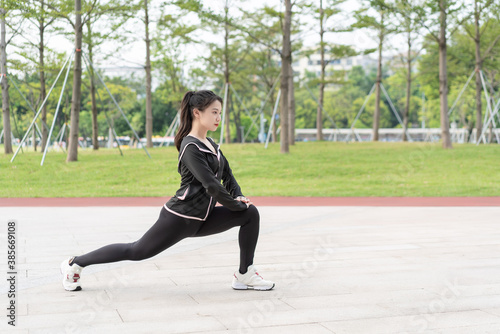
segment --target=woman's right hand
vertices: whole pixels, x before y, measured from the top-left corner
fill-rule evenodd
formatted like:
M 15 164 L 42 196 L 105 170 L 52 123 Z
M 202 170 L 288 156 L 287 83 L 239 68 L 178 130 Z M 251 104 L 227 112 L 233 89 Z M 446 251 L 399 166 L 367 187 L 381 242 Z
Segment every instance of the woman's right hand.
M 247 206 L 247 208 L 251 205 L 253 204 L 249 199 L 243 196 L 240 196 L 235 199 L 235 200 L 240 201 L 246 204 Z

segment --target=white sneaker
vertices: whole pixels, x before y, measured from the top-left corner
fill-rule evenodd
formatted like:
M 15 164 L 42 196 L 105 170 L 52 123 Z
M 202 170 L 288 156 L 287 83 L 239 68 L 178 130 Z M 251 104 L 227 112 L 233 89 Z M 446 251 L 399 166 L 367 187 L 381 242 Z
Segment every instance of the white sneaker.
M 63 281 L 62 281 L 64 289 L 68 291 L 78 291 L 82 290 L 80 283 L 79 285 L 80 274 L 83 268 L 75 263 L 71 265 L 69 264 L 73 259 L 75 257 L 71 257 L 61 263 L 61 272 L 63 275 Z
M 232 284 L 232 288 L 238 290 L 245 290 L 249 289 L 260 290 L 270 290 L 274 288 L 275 284 L 274 282 L 265 280 L 259 275 L 256 268 L 251 264 L 245 274 L 240 274 L 238 270 L 234 274 Z

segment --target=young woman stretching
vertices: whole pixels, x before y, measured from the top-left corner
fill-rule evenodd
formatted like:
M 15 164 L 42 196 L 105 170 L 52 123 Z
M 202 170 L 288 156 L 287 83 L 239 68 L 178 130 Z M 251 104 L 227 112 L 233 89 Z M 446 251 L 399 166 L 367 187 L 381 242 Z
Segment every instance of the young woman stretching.
M 262 278 L 253 265 L 253 260 L 259 232 L 259 212 L 250 200 L 243 196 L 240 188 L 234 177 L 227 161 L 217 145 L 207 135 L 207 131 L 216 131 L 221 119 L 222 99 L 209 90 L 186 92 L 181 104 L 181 124 L 174 141 L 179 153 L 178 171 L 181 176 L 180 190 L 162 208 L 157 222 L 136 242 L 108 245 L 86 254 L 70 258 L 62 262 L 61 267 L 64 288 L 69 291 L 81 291 L 80 274 L 83 268 L 90 265 L 128 260 L 136 261 L 149 258 L 167 249 L 184 238 L 205 236 L 220 233 L 236 226 L 240 226 L 238 239 L 240 250 L 240 267 L 233 275 L 232 288 L 239 290 L 253 289 L 258 290 L 271 290 L 275 284 Z M 217 201 L 224 206 L 215 207 Z

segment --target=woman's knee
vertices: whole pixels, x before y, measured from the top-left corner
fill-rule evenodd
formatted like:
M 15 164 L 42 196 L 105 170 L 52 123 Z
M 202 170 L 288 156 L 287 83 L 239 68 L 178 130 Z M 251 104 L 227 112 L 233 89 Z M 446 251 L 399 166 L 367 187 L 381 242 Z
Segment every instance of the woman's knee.
M 256 206 L 254 205 L 250 205 L 247 210 L 247 213 L 252 221 L 260 221 L 260 215 L 258 210 Z
M 129 260 L 133 261 L 137 261 L 145 259 L 150 257 L 146 249 L 139 247 L 137 240 L 136 242 L 130 243 L 128 248 L 127 249 L 126 258 Z

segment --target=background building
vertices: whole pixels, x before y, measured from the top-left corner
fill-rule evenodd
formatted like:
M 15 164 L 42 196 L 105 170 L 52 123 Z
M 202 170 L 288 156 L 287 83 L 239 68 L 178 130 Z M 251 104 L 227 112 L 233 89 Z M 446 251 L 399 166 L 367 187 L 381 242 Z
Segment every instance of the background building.
M 325 74 L 327 77 L 333 75 L 333 71 L 349 71 L 355 66 L 360 66 L 366 69 L 373 67 L 376 67 L 377 60 L 367 55 L 360 55 L 337 59 L 329 58 L 329 55 L 325 54 L 325 61 L 328 63 L 325 69 Z M 321 55 L 319 51 L 305 57 L 305 55 L 297 59 L 293 64 L 294 74 L 298 74 L 300 77 L 304 77 L 307 72 L 314 73 L 318 78 L 321 74 Z

